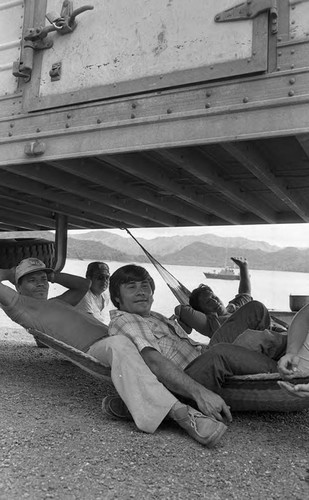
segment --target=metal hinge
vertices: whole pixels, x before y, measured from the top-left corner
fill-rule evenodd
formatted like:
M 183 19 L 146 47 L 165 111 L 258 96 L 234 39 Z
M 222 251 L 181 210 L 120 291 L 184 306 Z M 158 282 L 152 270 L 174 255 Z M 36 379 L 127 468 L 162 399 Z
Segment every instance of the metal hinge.
M 226 22 L 252 19 L 264 12 L 269 11 L 270 18 L 271 22 L 271 33 L 274 34 L 278 32 L 278 15 L 277 0 L 247 0 L 247 1 L 237 5 L 236 6 L 221 12 L 214 17 L 215 22 Z

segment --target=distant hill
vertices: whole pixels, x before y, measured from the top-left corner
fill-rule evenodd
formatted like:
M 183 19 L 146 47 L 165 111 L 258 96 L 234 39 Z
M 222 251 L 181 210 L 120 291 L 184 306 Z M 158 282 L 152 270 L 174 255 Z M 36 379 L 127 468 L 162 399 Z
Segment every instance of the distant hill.
M 225 262 L 226 254 L 228 257 L 235 256 L 242 256 L 247 258 L 251 269 L 270 270 L 276 270 L 300 272 L 309 272 L 309 249 L 299 249 L 291 247 L 281 249 L 275 252 L 264 252 L 258 249 L 256 250 L 227 248 L 227 254 L 225 249 L 201 243 L 194 243 L 187 246 L 180 251 L 165 256 L 161 258 L 161 262 L 166 264 L 187 265 L 195 265 L 209 267 L 222 267 Z M 194 264 L 190 263 L 194 260 Z
M 115 249 L 101 243 L 97 241 L 89 240 L 80 240 L 73 238 L 68 238 L 68 243 L 67 256 L 68 258 L 84 260 L 101 260 L 121 262 L 132 262 L 136 261 L 136 257 L 124 252 Z M 139 262 L 144 262 L 148 259 L 145 255 L 143 258 L 139 258 Z
M 196 242 L 208 244 L 213 246 L 226 248 L 226 247 L 238 249 L 259 249 L 265 252 L 274 252 L 280 249 L 279 247 L 271 245 L 265 242 L 255 241 L 240 237 L 226 238 L 210 234 L 194 236 L 189 235 L 168 237 L 159 237 L 152 239 L 138 238 L 139 242 L 152 254 L 161 255 L 170 254 L 174 252 L 179 251 L 191 244 Z M 126 237 L 125 231 L 123 232 L 124 236 L 120 236 L 106 231 L 92 231 L 79 234 L 74 234 L 74 239 L 90 239 L 95 241 L 99 241 L 105 244 L 121 251 L 125 251 L 133 255 L 139 255 L 143 253 L 140 248 L 133 239 Z
M 191 236 L 163 237 L 151 239 L 139 239 L 140 243 L 156 258 L 163 264 L 214 267 L 222 267 L 231 256 L 241 256 L 247 258 L 251 269 L 291 271 L 296 272 L 309 272 L 309 249 L 300 249 L 292 247 L 281 248 L 262 242 L 254 241 L 243 238 L 225 238 L 207 234 L 197 237 Z M 91 260 L 104 260 L 108 261 L 145 263 L 149 260 L 134 240 L 105 231 L 90 231 L 68 237 L 68 258 Z M 54 232 L 26 232 L 4 233 L 0 237 L 13 238 L 41 238 L 54 240 Z

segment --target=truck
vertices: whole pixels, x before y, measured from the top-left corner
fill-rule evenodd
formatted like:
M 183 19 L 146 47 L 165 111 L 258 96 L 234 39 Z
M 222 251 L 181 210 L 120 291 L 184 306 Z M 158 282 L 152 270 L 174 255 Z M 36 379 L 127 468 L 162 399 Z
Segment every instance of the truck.
M 0 230 L 3 235 L 9 231 L 56 230 L 55 246 L 41 251 L 52 256 L 56 270 L 62 269 L 65 261 L 67 231 L 71 229 L 89 229 L 298 223 L 309 222 L 309 0 L 213 0 L 91 0 L 91 4 L 85 5 L 83 0 L 0 0 Z M 33 249 L 30 241 L 10 241 L 0 238 L 3 257 L 0 267 L 17 252 L 27 256 Z

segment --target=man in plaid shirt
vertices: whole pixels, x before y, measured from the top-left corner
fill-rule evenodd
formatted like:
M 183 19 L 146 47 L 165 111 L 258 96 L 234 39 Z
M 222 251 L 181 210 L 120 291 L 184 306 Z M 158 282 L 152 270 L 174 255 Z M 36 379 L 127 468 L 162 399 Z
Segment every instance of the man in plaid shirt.
M 212 391 L 218 392 L 227 375 L 276 371 L 277 365 L 273 359 L 259 352 L 254 352 L 232 343 L 248 328 L 263 330 L 269 326 L 269 315 L 267 309 L 261 303 L 253 301 L 237 311 L 216 333 L 212 341 L 213 346 L 210 350 L 205 346 L 191 340 L 177 322 L 150 310 L 153 302 L 154 281 L 143 267 L 132 265 L 120 267 L 110 278 L 110 298 L 118 310 L 111 312 L 111 322 L 109 328 L 109 335 L 125 335 L 134 343 L 147 365 L 156 376 L 171 392 L 195 403 L 201 412 L 178 402 L 169 415 L 187 430 L 196 428 L 195 439 L 203 433 L 207 436 L 208 432 L 207 425 L 213 423 L 224 425 L 223 421 L 231 421 L 231 416 L 228 408 L 221 397 Z

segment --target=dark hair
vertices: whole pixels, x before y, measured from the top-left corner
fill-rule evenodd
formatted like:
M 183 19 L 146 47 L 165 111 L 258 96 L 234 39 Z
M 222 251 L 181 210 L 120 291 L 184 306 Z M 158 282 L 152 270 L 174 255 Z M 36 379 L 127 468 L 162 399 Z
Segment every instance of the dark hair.
M 89 264 L 86 271 L 86 277 L 88 278 L 92 278 L 95 271 L 102 271 L 104 268 L 104 270 L 109 272 L 109 268 L 107 264 L 103 262 L 99 261 L 95 261 L 90 263 Z
M 117 300 L 120 295 L 120 285 L 128 283 L 132 281 L 148 281 L 153 293 L 155 289 L 155 284 L 153 279 L 145 268 L 138 266 L 134 264 L 129 264 L 119 268 L 111 275 L 110 280 L 109 287 L 110 297 L 112 302 L 115 307 L 119 308 L 119 304 Z
M 210 296 L 211 293 L 212 295 L 212 289 L 206 285 L 201 284 L 198 288 L 197 288 L 193 290 L 190 296 L 189 301 L 189 305 L 194 309 L 201 312 L 204 312 L 200 306 L 200 302 L 199 300 L 202 293 L 208 292 Z

